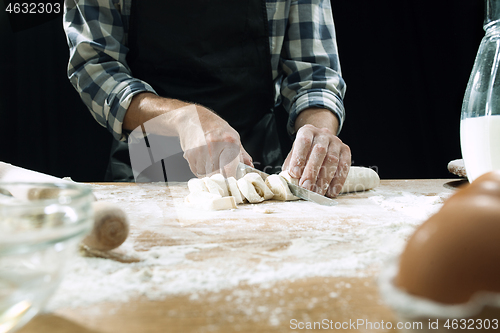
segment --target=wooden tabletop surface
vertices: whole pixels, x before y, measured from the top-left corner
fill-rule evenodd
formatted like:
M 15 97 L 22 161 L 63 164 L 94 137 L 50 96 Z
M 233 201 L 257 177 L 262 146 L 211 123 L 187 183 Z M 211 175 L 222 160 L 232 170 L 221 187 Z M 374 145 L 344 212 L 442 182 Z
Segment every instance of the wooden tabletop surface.
M 148 287 L 160 289 L 154 298 L 146 294 L 131 296 L 125 302 L 113 298 L 95 303 L 83 297 L 78 306 L 49 306 L 51 312 L 39 315 L 19 331 L 20 333 L 99 332 L 105 333 L 152 332 L 289 332 L 313 322 L 333 324 L 359 320 L 396 323 L 397 318 L 379 297 L 376 279 L 386 260 L 398 253 L 413 230 L 441 206 L 463 181 L 448 179 L 435 180 L 383 180 L 380 187 L 370 191 L 339 196 L 337 206 L 325 207 L 307 202 L 268 202 L 258 205 L 240 205 L 237 210 L 220 212 L 205 212 L 185 207 L 181 199 L 189 192 L 185 183 L 171 184 L 167 187 L 162 184 L 92 184 L 97 199 L 115 202 L 127 212 L 131 222 L 131 233 L 125 244 L 116 251 L 114 259 L 98 259 L 100 263 L 111 260 L 143 258 L 152 251 L 196 247 L 197 251 L 186 251 L 177 263 L 156 264 L 154 271 L 178 272 L 178 277 L 156 286 L 149 282 Z M 195 276 L 203 276 L 213 270 L 208 286 L 183 279 L 189 271 Z M 349 331 L 373 331 L 364 327 L 348 326 Z M 179 285 L 178 291 L 168 289 L 167 283 Z M 64 300 L 63 295 L 55 294 L 55 300 Z M 63 284 L 61 293 L 71 289 Z M 132 260 L 125 265 L 139 265 Z

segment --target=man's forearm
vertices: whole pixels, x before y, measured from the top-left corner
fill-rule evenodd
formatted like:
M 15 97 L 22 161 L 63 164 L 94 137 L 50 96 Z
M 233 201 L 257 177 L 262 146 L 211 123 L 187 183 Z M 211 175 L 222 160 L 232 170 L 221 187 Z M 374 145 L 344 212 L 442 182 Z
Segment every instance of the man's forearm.
M 192 104 L 175 99 L 171 99 L 160 97 L 152 93 L 145 92 L 134 96 L 125 115 L 123 123 L 123 129 L 131 131 L 148 121 L 159 116 L 162 116 L 161 121 L 158 122 L 156 128 L 150 128 L 153 132 L 168 136 L 178 136 L 178 130 L 177 125 L 179 121 L 180 113 L 175 111 Z
M 330 110 L 322 108 L 308 108 L 310 109 L 303 110 L 298 116 L 295 123 L 295 131 L 297 131 L 303 126 L 309 124 L 314 126 L 318 128 L 326 128 L 330 130 L 334 136 L 337 132 L 339 127 L 339 121 L 337 117 Z
M 178 100 L 160 97 L 152 93 L 145 92 L 134 96 L 126 112 L 123 123 L 123 130 L 133 130 L 144 124 L 148 134 L 156 134 L 164 136 L 178 136 L 181 147 L 184 153 L 183 157 L 188 161 L 191 170 L 196 176 L 208 175 L 214 172 L 220 172 L 225 175 L 235 177 L 237 164 L 240 160 L 247 164 L 252 166 L 251 158 L 241 145 L 239 134 L 224 120 L 209 109 L 201 105 Z

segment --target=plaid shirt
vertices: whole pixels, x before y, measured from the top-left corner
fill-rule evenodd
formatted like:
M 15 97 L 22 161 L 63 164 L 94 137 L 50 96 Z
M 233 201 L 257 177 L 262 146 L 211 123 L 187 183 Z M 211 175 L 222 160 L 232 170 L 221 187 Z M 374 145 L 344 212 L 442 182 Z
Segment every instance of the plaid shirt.
M 320 107 L 329 109 L 337 115 L 341 127 L 344 117 L 344 109 L 342 100 L 345 90 L 345 84 L 341 76 L 335 36 L 333 17 L 329 0 L 267 0 L 267 9 L 273 78 L 275 82 L 277 103 L 281 102 L 289 113 L 288 130 L 290 134 L 294 134 L 294 122 L 301 111 L 310 107 Z M 122 128 L 123 119 L 133 96 L 141 92 L 156 92 L 147 82 L 134 78 L 126 61 L 131 0 L 65 0 L 64 25 L 70 51 L 68 77 L 96 120 L 103 126 L 108 128 L 117 140 L 126 140 L 128 135 Z

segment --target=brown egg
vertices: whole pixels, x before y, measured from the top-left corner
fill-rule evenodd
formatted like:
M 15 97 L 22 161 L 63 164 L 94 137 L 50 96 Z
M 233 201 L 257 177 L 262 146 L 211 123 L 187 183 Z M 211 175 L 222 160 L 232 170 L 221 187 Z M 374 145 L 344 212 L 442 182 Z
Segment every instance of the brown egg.
M 438 302 L 451 304 L 467 302 L 476 291 L 487 291 L 500 292 L 500 170 L 483 175 L 466 187 L 460 190 L 446 201 L 440 211 L 431 217 L 417 229 L 410 239 L 400 259 L 400 266 L 396 281 L 397 285 L 411 294 L 424 297 Z

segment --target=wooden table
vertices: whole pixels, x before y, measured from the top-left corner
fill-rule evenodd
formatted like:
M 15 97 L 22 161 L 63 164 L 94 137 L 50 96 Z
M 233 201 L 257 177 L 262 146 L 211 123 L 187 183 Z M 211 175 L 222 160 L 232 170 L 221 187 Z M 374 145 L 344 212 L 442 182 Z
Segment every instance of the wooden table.
M 116 202 L 126 211 L 131 221 L 131 235 L 117 255 L 123 258 L 143 258 L 153 251 L 191 249 L 180 256 L 179 262 L 170 263 L 163 267 L 157 263 L 155 272 L 180 273 L 160 287 L 177 284 L 179 291 L 164 291 L 154 298 L 146 295 L 131 297 L 127 302 L 107 301 L 76 307 L 61 307 L 48 314 L 39 315 L 18 332 L 24 333 L 45 332 L 107 332 L 289 332 L 308 322 L 347 322 L 361 319 L 372 322 L 397 322 L 394 314 L 382 301 L 378 293 L 376 278 L 386 259 L 398 254 L 407 238 L 419 224 L 439 208 L 463 181 L 448 180 L 384 180 L 376 190 L 339 196 L 337 206 L 325 207 L 304 201 L 287 203 L 269 201 L 259 205 L 240 205 L 236 211 L 202 212 L 184 207 L 181 200 L 188 192 L 185 182 L 167 187 L 161 184 L 94 184 L 94 192 L 98 199 Z M 205 276 L 213 270 L 208 287 L 190 280 L 182 281 L 190 271 L 195 276 Z M 346 330 L 369 331 L 363 328 L 351 329 Z

